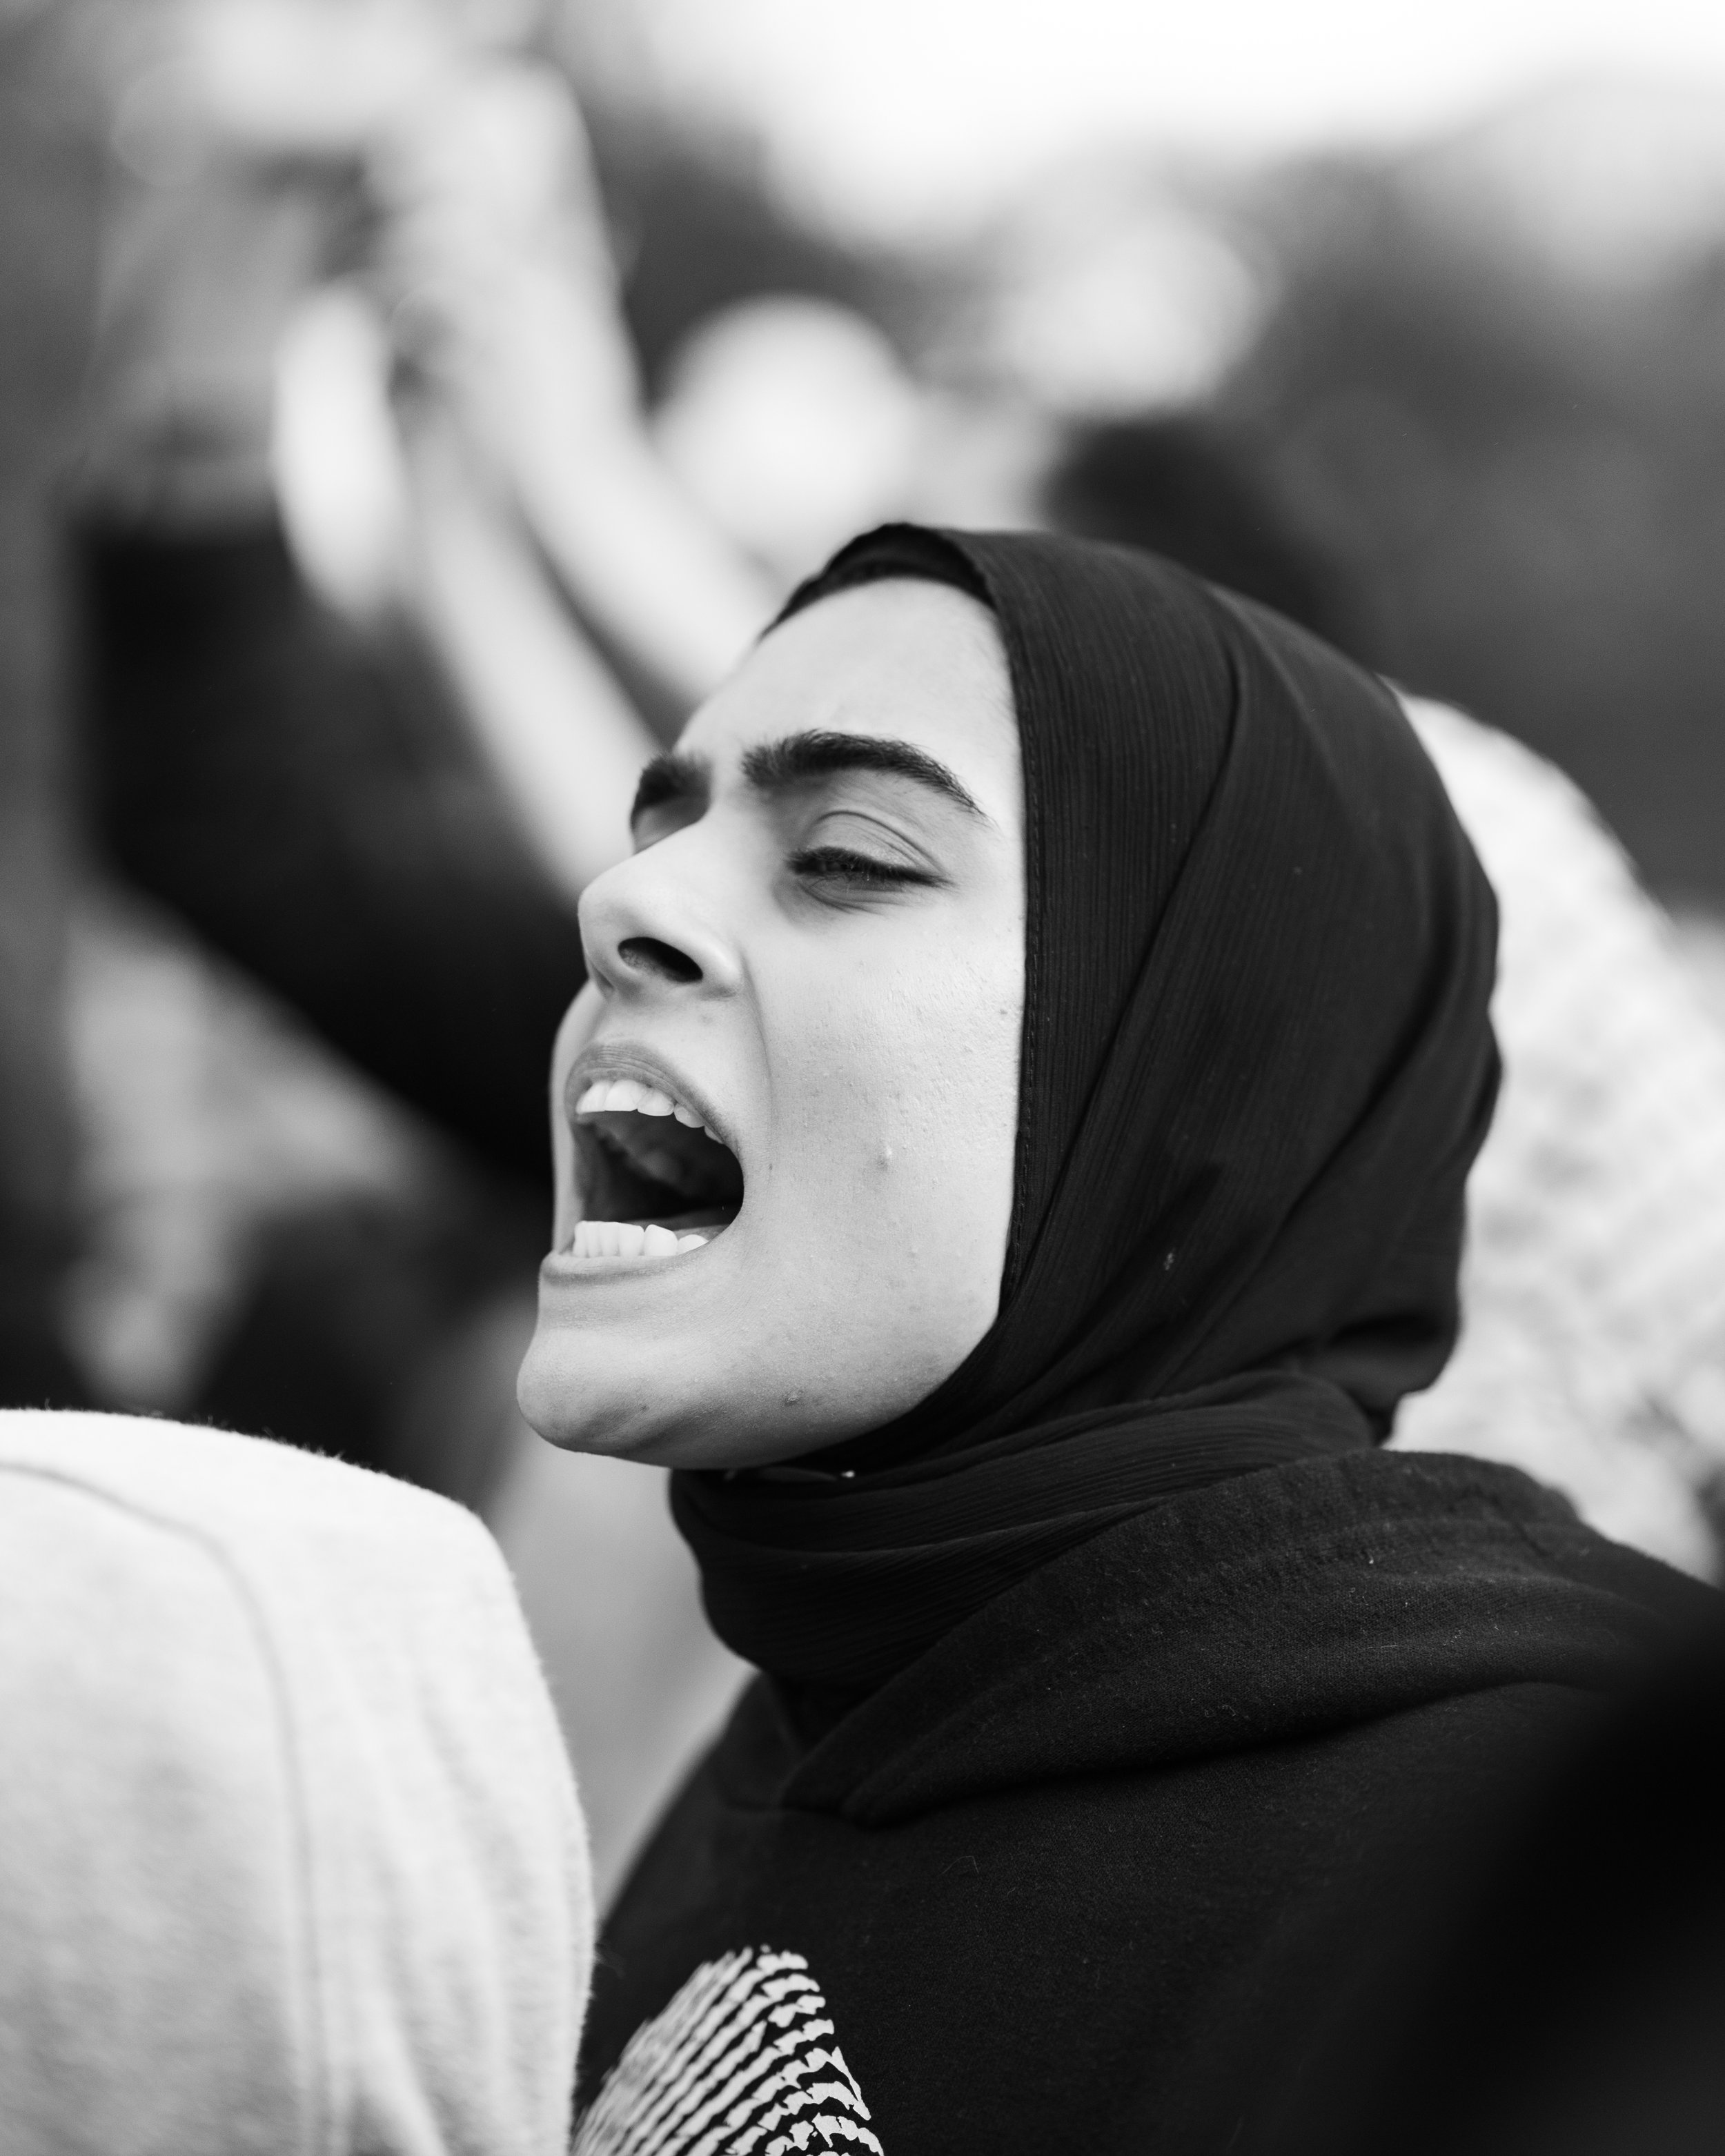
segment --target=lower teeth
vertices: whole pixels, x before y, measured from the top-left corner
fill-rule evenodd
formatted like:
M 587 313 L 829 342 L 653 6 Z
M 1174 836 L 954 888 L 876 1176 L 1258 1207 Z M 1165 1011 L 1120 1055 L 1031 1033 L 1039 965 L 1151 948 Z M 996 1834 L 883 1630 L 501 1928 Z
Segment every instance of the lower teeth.
M 656 1224 L 644 1227 L 635 1223 L 582 1220 L 576 1226 L 569 1253 L 577 1259 L 606 1257 L 659 1259 L 704 1247 L 710 1237 L 692 1232 L 680 1235 Z

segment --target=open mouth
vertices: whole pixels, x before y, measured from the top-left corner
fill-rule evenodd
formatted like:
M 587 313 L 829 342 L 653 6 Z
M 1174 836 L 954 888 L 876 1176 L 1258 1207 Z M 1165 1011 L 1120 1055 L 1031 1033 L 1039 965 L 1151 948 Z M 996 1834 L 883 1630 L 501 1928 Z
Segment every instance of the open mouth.
M 568 1255 L 580 1258 L 663 1258 L 700 1248 L 733 1221 L 743 1201 L 743 1175 L 737 1154 L 704 1125 L 699 1115 L 668 1091 L 636 1078 L 593 1079 L 583 1086 L 570 1113 L 583 1217 L 576 1225 Z

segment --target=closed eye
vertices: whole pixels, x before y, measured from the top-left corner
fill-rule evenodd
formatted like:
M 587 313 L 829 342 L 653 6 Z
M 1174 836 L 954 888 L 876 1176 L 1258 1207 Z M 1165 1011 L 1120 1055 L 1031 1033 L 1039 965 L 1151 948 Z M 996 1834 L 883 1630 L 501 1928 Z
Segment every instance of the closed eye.
M 803 849 L 792 856 L 788 865 L 793 873 L 811 885 L 880 891 L 916 886 L 938 887 L 947 880 L 933 872 L 906 863 L 886 861 L 842 847 L 824 845 Z

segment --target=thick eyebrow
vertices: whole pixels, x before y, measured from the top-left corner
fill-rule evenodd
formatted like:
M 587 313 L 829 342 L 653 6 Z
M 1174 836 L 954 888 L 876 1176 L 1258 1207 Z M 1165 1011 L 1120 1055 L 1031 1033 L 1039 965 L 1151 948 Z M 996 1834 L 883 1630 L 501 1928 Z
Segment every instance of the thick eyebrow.
M 947 767 L 910 743 L 895 739 L 811 729 L 746 751 L 741 765 L 744 778 L 754 789 L 769 795 L 815 779 L 848 771 L 880 772 L 906 778 L 951 801 L 983 822 L 988 819 L 968 789 Z M 711 771 L 705 758 L 675 752 L 655 756 L 642 770 L 630 815 L 631 824 L 650 810 L 670 804 L 706 804 L 711 795 Z
M 906 778 L 956 803 L 970 814 L 986 821 L 984 812 L 954 773 L 937 760 L 909 743 L 894 739 L 814 729 L 750 748 L 742 757 L 742 775 L 757 789 L 770 794 L 819 778 L 849 771 L 879 772 Z

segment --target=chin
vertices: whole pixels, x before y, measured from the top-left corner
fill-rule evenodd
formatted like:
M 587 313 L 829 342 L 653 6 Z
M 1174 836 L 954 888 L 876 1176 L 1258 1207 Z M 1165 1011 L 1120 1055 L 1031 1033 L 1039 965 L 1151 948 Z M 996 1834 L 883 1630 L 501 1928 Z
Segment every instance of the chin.
M 697 1397 L 686 1396 L 669 1382 L 660 1358 L 616 1353 L 604 1344 L 542 1322 L 521 1368 L 517 1400 L 526 1421 L 547 1442 L 562 1448 L 666 1468 L 709 1469 L 762 1465 L 796 1456 L 850 1433 L 828 1429 L 819 1411 L 809 1416 L 794 1385 L 769 1398 L 735 1399 L 724 1383 L 703 1384 Z
M 542 1439 L 560 1449 L 660 1464 L 660 1445 L 675 1443 L 680 1417 L 640 1382 L 643 1373 L 639 1358 L 620 1370 L 614 1357 L 592 1352 L 592 1345 L 567 1326 L 547 1324 L 543 1313 L 518 1374 L 516 1398 L 525 1419 Z
M 908 1357 L 900 1339 L 890 1353 L 847 1357 L 828 1323 L 824 1353 L 815 1365 L 783 1353 L 783 1337 L 752 1331 L 744 1313 L 714 1331 L 697 1327 L 680 1339 L 660 1312 L 657 1322 L 608 1317 L 593 1309 L 586 1282 L 572 1309 L 554 1277 L 542 1281 L 540 1322 L 519 1373 L 516 1395 L 523 1416 L 542 1438 L 558 1447 L 670 1468 L 707 1470 L 766 1466 L 818 1451 L 891 1420 L 924 1399 L 963 1358 L 963 1346 Z

